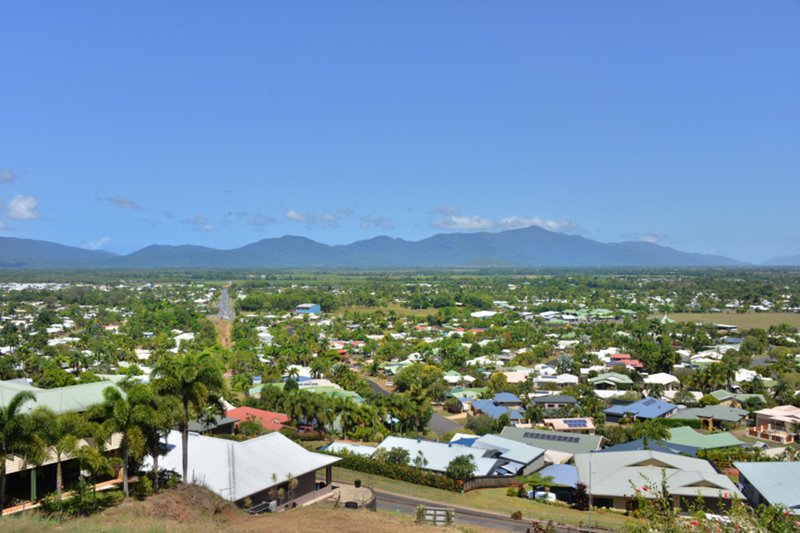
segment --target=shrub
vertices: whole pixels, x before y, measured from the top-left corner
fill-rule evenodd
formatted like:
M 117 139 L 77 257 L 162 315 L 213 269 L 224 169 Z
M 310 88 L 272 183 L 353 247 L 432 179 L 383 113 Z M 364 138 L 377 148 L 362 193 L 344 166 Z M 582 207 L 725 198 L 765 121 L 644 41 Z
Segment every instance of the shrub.
M 408 465 L 392 464 L 376 461 L 370 458 L 351 454 L 344 454 L 338 465 L 347 469 L 394 479 L 455 492 L 460 492 L 463 488 L 462 482 L 443 475 L 413 467 Z
M 514 520 L 522 520 L 523 516 L 523 514 L 519 509 L 511 514 L 511 518 Z
M 135 485 L 133 493 L 136 498 L 140 500 L 144 500 L 145 498 L 153 494 L 153 483 L 151 479 L 148 475 L 143 475 Z

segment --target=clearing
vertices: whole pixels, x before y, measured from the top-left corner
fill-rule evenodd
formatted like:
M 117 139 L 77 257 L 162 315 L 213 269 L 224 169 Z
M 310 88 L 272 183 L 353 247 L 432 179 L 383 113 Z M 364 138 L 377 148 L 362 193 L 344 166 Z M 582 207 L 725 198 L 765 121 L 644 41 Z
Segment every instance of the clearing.
M 768 329 L 770 325 L 788 324 L 792 326 L 800 328 L 800 313 L 782 312 L 750 312 L 746 313 L 724 312 L 718 313 L 671 313 L 667 315 L 669 319 L 679 322 L 693 322 L 734 325 L 743 329 L 754 329 L 752 328 Z M 653 318 L 661 318 L 662 315 Z

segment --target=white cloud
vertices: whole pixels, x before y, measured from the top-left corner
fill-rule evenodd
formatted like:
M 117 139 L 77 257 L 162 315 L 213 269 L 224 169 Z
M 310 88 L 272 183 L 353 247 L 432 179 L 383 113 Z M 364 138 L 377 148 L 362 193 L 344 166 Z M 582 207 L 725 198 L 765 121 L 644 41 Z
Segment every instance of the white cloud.
M 374 227 L 384 229 L 393 229 L 395 224 L 389 219 L 384 217 L 369 215 L 365 216 L 367 217 L 362 218 L 361 227 L 366 228 Z
M 4 170 L 0 171 L 0 183 L 10 183 L 16 180 L 16 176 L 12 171 L 8 170 Z
M 88 250 L 97 250 L 101 249 L 112 241 L 110 237 L 101 237 L 101 238 L 85 243 L 82 247 Z
M 40 218 L 37 209 L 39 203 L 37 199 L 31 196 L 21 195 L 15 195 L 8 204 L 7 211 L 9 218 L 16 220 L 32 220 Z
M 493 219 L 477 215 L 465 215 L 461 214 L 459 205 L 451 205 L 430 210 L 429 214 L 439 215 L 430 222 L 433 227 L 466 231 L 519 229 L 533 226 L 537 226 L 549 231 L 561 233 L 568 232 L 576 232 L 580 228 L 576 222 L 566 219 L 545 219 L 537 216 L 531 217 L 513 216 L 497 219 Z
M 115 196 L 103 198 L 103 199 L 111 204 L 116 207 L 122 209 L 130 209 L 139 211 L 143 210 L 136 202 L 130 198 L 126 196 L 120 195 Z
M 182 220 L 183 223 L 194 226 L 195 230 L 200 231 L 208 232 L 213 231 L 213 227 L 205 215 L 198 213 L 193 217 Z
M 305 223 L 309 225 L 322 225 L 330 227 L 337 227 L 341 218 L 352 213 L 348 208 L 340 208 L 337 214 L 327 213 L 320 215 L 312 211 L 301 213 L 293 209 L 290 210 L 285 213 L 285 217 L 292 221 Z
M 295 210 L 290 210 L 286 213 L 285 217 L 289 219 L 294 221 L 301 222 L 305 221 L 305 217 L 301 214 Z
M 482 230 L 493 229 L 496 225 L 495 221 L 479 216 L 451 215 L 435 219 L 432 223 L 433 227 L 441 228 L 463 230 Z

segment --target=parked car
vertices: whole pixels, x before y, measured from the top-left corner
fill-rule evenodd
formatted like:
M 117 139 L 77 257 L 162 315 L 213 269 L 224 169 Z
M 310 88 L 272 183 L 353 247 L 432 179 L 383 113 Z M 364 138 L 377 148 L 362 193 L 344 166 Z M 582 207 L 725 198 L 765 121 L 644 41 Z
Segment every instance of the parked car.
M 542 500 L 551 501 L 556 501 L 556 496 L 554 493 L 543 491 L 536 491 L 530 490 L 532 491 L 528 491 L 527 496 L 530 499 Z

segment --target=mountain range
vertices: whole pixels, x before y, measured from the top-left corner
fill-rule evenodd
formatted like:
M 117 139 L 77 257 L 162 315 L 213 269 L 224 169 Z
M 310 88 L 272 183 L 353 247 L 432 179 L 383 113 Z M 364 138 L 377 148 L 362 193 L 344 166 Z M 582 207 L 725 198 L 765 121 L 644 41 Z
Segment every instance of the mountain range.
M 656 244 L 644 242 L 603 243 L 580 236 L 553 232 L 534 226 L 526 228 L 490 233 L 485 232 L 440 234 L 418 241 L 411 241 L 383 236 L 344 245 L 326 245 L 304 237 L 292 236 L 265 239 L 237 248 L 225 250 L 193 245 L 152 245 L 127 255 L 117 255 L 105 251 L 89 250 L 45 241 L 0 237 L 0 268 L 4 269 L 193 268 L 393 268 L 438 267 L 654 267 L 744 266 L 748 264 L 727 257 L 683 252 Z

